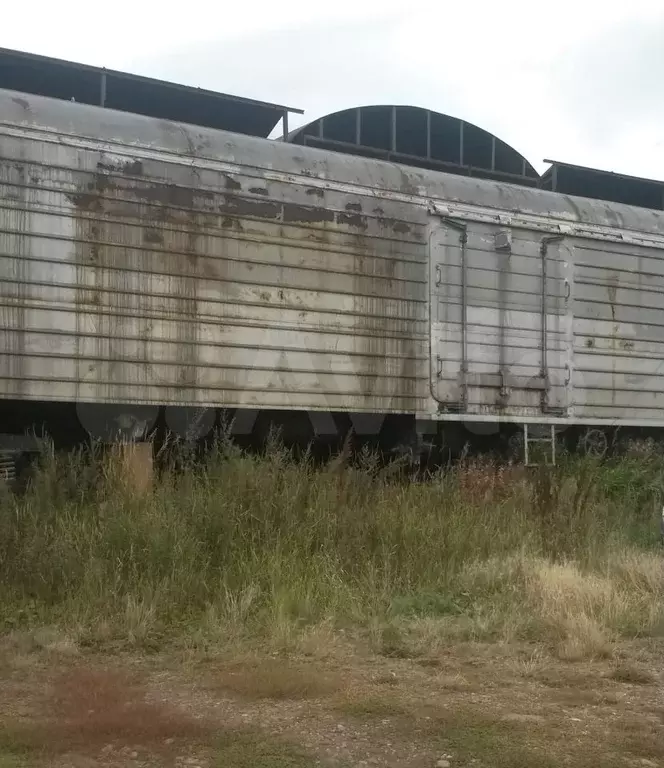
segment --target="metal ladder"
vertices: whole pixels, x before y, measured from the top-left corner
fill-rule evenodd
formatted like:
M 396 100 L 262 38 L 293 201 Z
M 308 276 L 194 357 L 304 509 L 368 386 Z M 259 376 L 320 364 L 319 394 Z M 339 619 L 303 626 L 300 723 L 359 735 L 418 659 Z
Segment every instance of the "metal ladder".
M 15 452 L 11 451 L 0 451 L 0 483 L 12 484 L 16 479 L 16 459 Z
M 534 437 L 529 434 L 529 424 L 523 423 L 524 439 L 524 462 L 525 466 L 534 467 L 541 465 L 539 463 L 531 461 L 530 448 L 533 444 L 547 444 L 548 448 L 547 455 L 544 462 L 545 465 L 556 466 L 556 440 L 555 425 L 549 424 L 549 435 L 541 437 Z

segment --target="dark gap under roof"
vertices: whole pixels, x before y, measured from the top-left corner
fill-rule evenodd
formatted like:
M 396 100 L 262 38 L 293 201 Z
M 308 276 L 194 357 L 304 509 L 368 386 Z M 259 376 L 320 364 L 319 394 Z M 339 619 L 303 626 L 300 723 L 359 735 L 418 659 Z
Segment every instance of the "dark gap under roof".
M 284 119 L 286 130 L 288 113 L 304 114 L 302 110 L 181 85 L 164 81 L 13 50 L 0 48 L 0 88 L 84 103 L 147 116 L 267 138 L 280 121 Z
M 541 188 L 565 194 L 659 210 L 664 210 L 664 182 L 576 165 L 552 160 L 544 160 L 552 166 L 542 175 L 540 184 Z

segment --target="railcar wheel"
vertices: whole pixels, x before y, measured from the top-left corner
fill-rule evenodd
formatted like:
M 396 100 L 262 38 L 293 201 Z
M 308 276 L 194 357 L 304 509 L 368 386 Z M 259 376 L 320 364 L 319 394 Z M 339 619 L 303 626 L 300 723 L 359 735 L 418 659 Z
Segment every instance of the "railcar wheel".
M 79 421 L 91 438 L 105 443 L 124 442 L 139 442 L 146 439 L 156 422 L 159 414 L 159 406 L 86 403 L 76 403 L 76 410 Z
M 507 441 L 507 459 L 513 461 L 525 461 L 525 439 L 523 431 L 519 430 L 510 435 Z
M 208 436 L 214 428 L 217 417 L 216 409 L 207 407 L 167 406 L 165 410 L 165 420 L 167 429 L 180 439 L 188 443 L 194 443 Z
M 579 448 L 581 453 L 585 456 L 597 458 L 602 458 L 607 454 L 608 448 L 608 438 L 605 432 L 599 429 L 588 429 L 581 437 L 579 441 Z

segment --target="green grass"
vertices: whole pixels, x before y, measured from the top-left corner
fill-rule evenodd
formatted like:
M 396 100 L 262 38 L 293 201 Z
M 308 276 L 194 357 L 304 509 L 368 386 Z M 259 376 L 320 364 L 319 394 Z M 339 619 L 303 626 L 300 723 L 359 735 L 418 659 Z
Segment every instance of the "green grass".
M 402 703 L 395 698 L 382 698 L 372 696 L 361 698 L 349 698 L 337 704 L 335 708 L 337 711 L 345 715 L 358 718 L 384 718 L 395 717 L 407 714 L 408 710 Z
M 275 740 L 267 737 L 263 734 L 258 734 L 248 731 L 229 731 L 219 738 L 215 750 L 215 756 L 213 762 L 214 768 L 315 768 L 320 762 L 299 747 L 288 742 Z
M 11 754 L 4 754 L 0 751 L 0 768 L 28 768 L 29 764 L 24 758 Z
M 152 491 L 142 496 L 127 485 L 116 462 L 83 456 L 49 457 L 24 495 L 0 494 L 0 630 L 51 624 L 69 627 L 83 644 L 118 642 L 153 647 L 170 637 L 187 635 L 191 642 L 214 643 L 253 637 L 288 646 L 307 626 L 325 621 L 382 635 L 385 653 L 404 656 L 419 651 L 424 633 L 429 642 L 449 633 L 470 638 L 520 636 L 575 646 L 579 631 L 597 645 L 601 636 L 653 634 L 664 629 L 664 571 L 657 555 L 659 510 L 664 482 L 664 461 L 655 454 L 599 464 L 590 460 L 564 459 L 559 467 L 528 474 L 523 468 L 468 461 L 426 481 L 396 479 L 390 471 L 344 466 L 316 467 L 273 445 L 265 456 L 249 456 L 221 445 L 203 466 L 161 473 Z M 575 629 L 574 621 L 581 613 L 588 621 Z

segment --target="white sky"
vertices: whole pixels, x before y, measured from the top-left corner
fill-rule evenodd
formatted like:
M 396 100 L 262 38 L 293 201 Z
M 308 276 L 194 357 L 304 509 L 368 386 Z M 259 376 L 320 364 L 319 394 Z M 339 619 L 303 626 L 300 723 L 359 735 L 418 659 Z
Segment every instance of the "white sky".
M 337 110 L 365 104 L 392 103 L 423 107 L 460 117 L 492 132 L 524 154 L 540 172 L 546 167 L 542 160 L 549 158 L 664 180 L 664 2 L 660 0 L 554 0 L 456 0 L 418 1 L 366 0 L 244 2 L 115 0 L 104 5 L 81 0 L 33 1 L 3 5 L 0 46 L 78 61 L 303 108 L 304 118 L 291 119 L 291 127 Z

